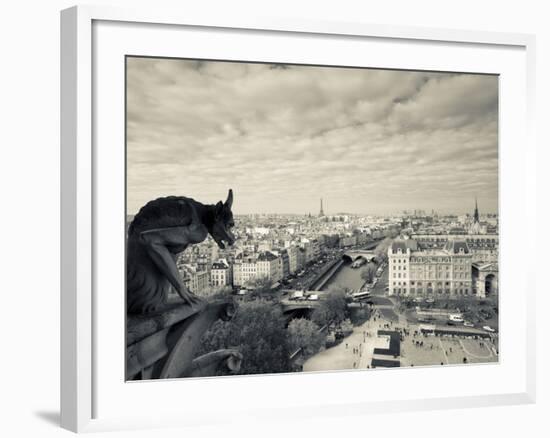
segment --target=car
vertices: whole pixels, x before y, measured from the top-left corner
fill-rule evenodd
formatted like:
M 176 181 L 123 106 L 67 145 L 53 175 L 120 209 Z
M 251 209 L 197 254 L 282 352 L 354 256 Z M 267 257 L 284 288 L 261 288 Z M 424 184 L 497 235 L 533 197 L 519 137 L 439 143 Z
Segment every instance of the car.
M 463 325 L 467 327 L 474 327 L 474 324 L 473 323 L 468 321 L 464 321 Z
M 425 301 L 427 303 L 433 303 L 436 301 L 432 298 L 426 298 Z
M 460 313 L 457 314 L 449 314 L 449 321 L 451 321 L 457 323 L 462 323 L 465 321 Z
M 483 330 L 493 333 L 496 331 L 496 330 L 489 326 L 483 326 Z

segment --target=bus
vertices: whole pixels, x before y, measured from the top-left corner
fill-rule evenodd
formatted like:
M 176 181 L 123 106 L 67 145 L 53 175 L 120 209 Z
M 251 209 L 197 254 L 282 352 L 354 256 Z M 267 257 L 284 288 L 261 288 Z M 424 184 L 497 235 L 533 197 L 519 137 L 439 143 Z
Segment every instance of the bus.
M 359 300 L 370 298 L 372 294 L 371 293 L 370 291 L 359 291 L 351 294 L 352 298 L 355 301 L 361 301 Z

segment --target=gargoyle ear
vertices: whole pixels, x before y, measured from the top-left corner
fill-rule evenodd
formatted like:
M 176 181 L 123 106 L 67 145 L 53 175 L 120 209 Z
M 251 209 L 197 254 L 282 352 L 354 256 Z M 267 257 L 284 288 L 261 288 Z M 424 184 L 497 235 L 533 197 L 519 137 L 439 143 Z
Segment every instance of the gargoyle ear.
M 229 189 L 227 200 L 225 202 L 225 206 L 230 209 L 232 205 L 233 201 L 233 194 L 232 189 Z
M 223 204 L 220 200 L 215 206 L 215 215 L 216 217 L 220 217 L 222 216 L 223 208 L 224 205 Z

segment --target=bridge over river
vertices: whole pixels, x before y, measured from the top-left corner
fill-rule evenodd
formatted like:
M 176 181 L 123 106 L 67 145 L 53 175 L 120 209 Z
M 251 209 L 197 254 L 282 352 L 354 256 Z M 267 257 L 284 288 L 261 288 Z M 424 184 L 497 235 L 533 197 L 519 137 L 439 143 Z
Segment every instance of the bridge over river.
M 344 289 L 355 290 L 360 290 L 365 281 L 361 278 L 361 274 L 365 268 L 365 265 L 358 268 L 352 268 L 351 266 L 354 261 L 362 257 L 370 262 L 374 257 L 373 249 L 378 245 L 379 241 L 375 241 L 365 245 L 362 249 L 350 250 L 344 251 L 340 258 L 328 263 L 313 282 L 312 281 L 304 294 L 306 296 L 314 294 L 318 296 L 318 300 L 313 301 L 307 300 L 293 300 L 285 299 L 280 301 L 285 314 L 305 316 L 313 311 L 324 298 L 326 291 L 333 286 Z M 293 291 L 288 291 L 290 297 Z
M 363 269 L 352 269 L 349 264 L 363 257 L 368 262 L 375 260 L 374 248 L 380 243 L 380 239 L 367 244 L 361 249 L 351 249 L 343 252 L 341 258 L 330 263 L 310 285 L 308 289 L 316 291 L 326 290 L 330 285 L 335 284 L 335 277 L 340 279 L 337 283 L 342 283 L 342 279 L 347 276 L 354 279 L 350 282 L 354 285 L 350 287 L 345 280 L 343 287 L 347 287 L 351 289 L 360 289 L 363 283 L 360 279 L 360 274 Z
M 342 258 L 351 260 L 352 262 L 362 258 L 366 260 L 366 262 L 370 262 L 374 260 L 376 257 L 373 251 L 365 250 L 350 250 L 343 253 Z

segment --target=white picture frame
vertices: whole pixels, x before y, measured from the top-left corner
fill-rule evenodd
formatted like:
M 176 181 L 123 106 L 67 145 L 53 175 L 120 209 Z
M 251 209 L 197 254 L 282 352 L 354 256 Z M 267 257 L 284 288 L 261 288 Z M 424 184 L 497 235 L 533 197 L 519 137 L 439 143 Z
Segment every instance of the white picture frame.
M 523 233 L 521 240 L 514 232 L 534 228 L 535 192 L 535 146 L 531 126 L 534 119 L 534 65 L 535 41 L 532 35 L 389 26 L 360 23 L 320 22 L 297 18 L 280 19 L 236 16 L 197 15 L 192 11 L 134 10 L 80 5 L 61 12 L 61 236 L 61 426 L 75 432 L 190 425 L 250 418 L 268 421 L 284 414 L 288 418 L 335 415 L 360 415 L 365 413 L 529 403 L 535 401 L 535 349 L 534 268 L 526 266 L 521 279 L 511 271 L 501 276 L 501 360 L 499 364 L 429 369 L 326 373 L 135 383 L 121 381 L 123 352 L 116 350 L 124 314 L 116 294 L 123 295 L 119 276 L 110 273 L 107 263 L 120 270 L 122 228 L 104 212 L 119 208 L 124 195 L 119 190 L 124 169 L 121 160 L 121 121 L 120 54 L 147 54 L 183 56 L 164 39 L 186 32 L 183 38 L 197 38 L 189 56 L 211 58 L 214 53 L 223 53 L 223 47 L 210 48 L 208 41 L 227 31 L 238 45 L 224 59 L 268 60 L 300 62 L 300 52 L 291 52 L 289 45 L 300 41 L 320 60 L 339 65 L 335 48 L 363 44 L 375 54 L 372 66 L 431 70 L 444 62 L 448 71 L 476 71 L 502 75 L 500 134 L 501 269 L 511 265 L 513 254 L 521 245 L 534 249 L 534 233 Z M 433 388 L 395 389 L 380 397 L 378 381 L 407 379 L 411 373 L 433 382 Z M 290 402 L 282 394 L 297 383 L 311 394 Z M 185 391 L 185 400 L 176 408 L 168 409 L 176 391 Z M 113 284 L 114 305 L 106 307 L 106 284 Z M 230 410 L 223 408 L 236 388 L 241 393 Z M 440 388 L 445 379 L 474 383 Z M 348 391 L 366 384 L 375 394 Z M 277 46 L 287 54 L 283 57 L 266 49 Z M 206 406 L 205 400 L 218 394 L 220 401 Z M 111 240 L 117 249 L 105 255 L 106 247 Z M 326 384 L 328 391 L 314 392 L 319 383 Z M 144 399 L 168 402 L 147 406 Z M 385 54 L 375 45 L 383 43 L 390 50 Z M 249 398 L 260 385 L 264 390 L 253 399 Z M 517 318 L 511 323 L 508 317 L 514 309 Z M 270 44 L 257 51 L 258 41 Z M 147 39 L 138 36 L 147 30 Z

